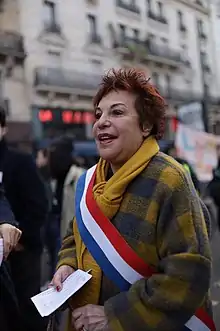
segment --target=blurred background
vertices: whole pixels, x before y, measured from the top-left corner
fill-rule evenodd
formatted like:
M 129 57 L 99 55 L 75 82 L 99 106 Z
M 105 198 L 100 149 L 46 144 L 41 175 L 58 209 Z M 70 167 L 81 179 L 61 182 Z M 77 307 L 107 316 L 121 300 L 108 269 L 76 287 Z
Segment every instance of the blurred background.
M 220 134 L 220 65 L 219 61 L 220 47 L 220 22 L 218 1 L 204 0 L 84 0 L 51 0 L 47 1 L 39 0 L 0 0 L 0 98 L 7 110 L 9 125 L 8 140 L 11 144 L 29 148 L 34 141 L 70 133 L 78 140 L 91 140 L 92 109 L 91 101 L 104 71 L 112 67 L 139 67 L 146 71 L 152 81 L 159 89 L 169 104 L 165 139 L 174 139 L 179 107 L 195 101 L 203 103 L 205 126 L 213 134 Z
M 201 195 L 209 207 L 212 215 L 212 243 L 214 266 L 212 286 L 212 294 L 216 320 L 220 324 L 220 281 L 219 234 L 216 215 L 217 210 L 207 193 L 207 185 L 213 178 L 213 169 L 218 165 L 220 137 L 220 0 L 56 0 L 0 0 L 0 103 L 7 113 L 8 132 L 7 141 L 10 146 L 32 153 L 40 149 L 46 149 L 51 142 L 62 136 L 70 136 L 74 144 L 74 157 L 84 157 L 91 162 L 82 165 L 86 167 L 95 163 L 97 155 L 92 135 L 93 114 L 92 99 L 104 72 L 113 67 L 138 67 L 145 71 L 167 101 L 166 130 L 164 138 L 160 143 L 162 150 L 167 151 L 175 146 L 178 156 L 188 161 L 193 167 L 201 183 Z M 43 284 L 47 281 L 48 277 L 45 272 L 43 276 Z M 202 159 L 203 164 L 195 162 Z

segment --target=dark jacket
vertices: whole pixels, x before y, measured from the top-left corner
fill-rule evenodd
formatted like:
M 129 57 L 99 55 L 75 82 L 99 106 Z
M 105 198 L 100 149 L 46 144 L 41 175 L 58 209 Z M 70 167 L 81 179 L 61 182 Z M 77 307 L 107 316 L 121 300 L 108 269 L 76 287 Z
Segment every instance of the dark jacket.
M 177 162 L 178 162 L 184 166 L 187 166 L 184 168 L 188 169 L 191 176 L 192 181 L 198 193 L 199 191 L 200 193 L 200 183 L 196 174 L 192 167 L 188 162 L 183 159 L 176 157 L 178 158 L 175 158 Z
M 212 198 L 213 199 L 218 211 L 218 220 L 219 230 L 220 228 L 220 160 L 217 169 L 214 171 L 214 175 L 212 181 L 209 183 L 208 188 L 209 193 Z
M 0 267 L 0 320 L 1 330 L 8 331 L 21 331 L 22 329 L 20 323 L 19 308 L 15 292 L 14 287 L 10 274 L 10 270 L 8 264 L 4 260 Z M 0 224 L 7 223 L 11 224 L 16 226 L 17 224 L 14 217 L 9 204 L 4 195 L 2 183 L 0 183 Z
M 33 158 L 29 155 L 16 151 L 8 149 L 5 142 L 1 140 L 0 147 L 0 170 L 3 169 L 3 182 L 5 190 L 5 195 L 9 202 L 16 219 L 22 232 L 22 235 L 20 243 L 29 249 L 42 249 L 41 234 L 41 228 L 45 221 L 47 215 L 48 205 L 44 184 L 40 178 Z

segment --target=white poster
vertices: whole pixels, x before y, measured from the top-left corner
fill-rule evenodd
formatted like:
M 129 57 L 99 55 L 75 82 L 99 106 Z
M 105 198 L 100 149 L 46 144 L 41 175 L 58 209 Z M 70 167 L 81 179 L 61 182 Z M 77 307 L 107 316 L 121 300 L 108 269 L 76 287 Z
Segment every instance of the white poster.
M 204 125 L 202 115 L 202 104 L 199 102 L 195 102 L 179 107 L 178 112 L 178 117 L 179 119 L 183 124 L 193 128 L 194 129 L 200 131 L 204 131 Z
M 213 170 L 217 165 L 217 145 L 220 145 L 220 138 L 216 136 L 199 131 L 194 130 L 191 128 L 180 123 L 178 126 L 175 143 L 177 150 L 178 156 L 183 159 L 190 163 L 194 169 L 200 181 L 210 181 L 213 176 Z

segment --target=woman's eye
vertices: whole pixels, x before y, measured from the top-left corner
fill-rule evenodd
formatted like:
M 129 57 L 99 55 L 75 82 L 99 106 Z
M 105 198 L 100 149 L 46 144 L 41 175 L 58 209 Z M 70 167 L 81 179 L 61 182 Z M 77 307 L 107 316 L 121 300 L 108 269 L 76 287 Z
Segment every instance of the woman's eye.
M 95 118 L 96 120 L 100 118 L 101 117 L 101 113 L 97 113 L 99 112 L 95 113 Z
M 122 110 L 118 109 L 114 109 L 113 112 L 114 115 L 120 115 L 124 112 Z

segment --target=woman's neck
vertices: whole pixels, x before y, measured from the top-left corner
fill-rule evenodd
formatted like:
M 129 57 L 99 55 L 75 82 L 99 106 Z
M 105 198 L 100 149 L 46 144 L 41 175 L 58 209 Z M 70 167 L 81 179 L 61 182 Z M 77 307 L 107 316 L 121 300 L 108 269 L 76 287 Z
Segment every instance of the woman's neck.
M 117 172 L 122 166 L 120 163 L 120 165 L 118 164 L 114 164 L 110 163 L 111 171 L 112 169 L 113 174 Z

